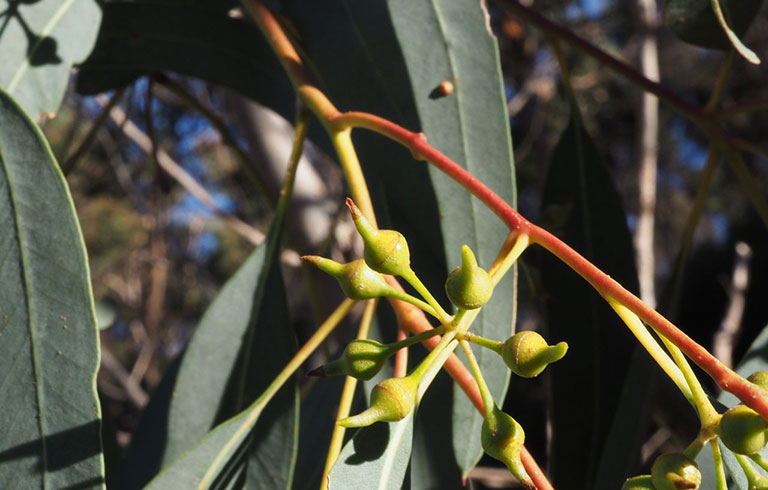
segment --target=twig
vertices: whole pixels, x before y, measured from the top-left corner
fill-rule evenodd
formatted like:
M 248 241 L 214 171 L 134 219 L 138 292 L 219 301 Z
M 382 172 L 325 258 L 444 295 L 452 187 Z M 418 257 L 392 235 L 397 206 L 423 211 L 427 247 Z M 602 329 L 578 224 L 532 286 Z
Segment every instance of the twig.
M 656 303 L 655 280 L 654 233 L 657 181 L 658 143 L 659 115 L 658 108 L 658 97 L 648 92 L 644 92 L 641 104 L 641 125 L 639 137 L 639 149 L 640 153 L 638 178 L 639 196 L 638 220 L 634 238 L 636 253 L 640 295 L 644 302 L 655 309 Z M 657 39 L 652 28 L 658 23 L 656 0 L 636 0 L 641 14 L 641 28 L 643 32 L 640 51 L 640 65 L 642 74 L 651 81 L 658 82 L 660 77 L 659 68 Z
M 177 163 L 162 149 L 158 147 L 157 157 L 158 165 L 191 194 L 212 210 L 216 216 L 229 226 L 238 234 L 255 245 L 260 245 L 264 240 L 265 234 L 244 222 L 235 216 L 220 208 L 208 191 Z M 113 107 L 109 112 L 109 116 L 140 149 L 149 155 L 152 150 L 152 143 L 148 136 L 131 121 L 126 116 L 125 112 L 120 107 Z M 105 108 L 108 102 L 104 96 L 100 96 L 96 100 Z
M 109 349 L 102 345 L 101 352 L 101 365 L 124 389 L 127 396 L 136 407 L 143 408 L 147 403 L 149 398 L 137 381 L 120 363 L 114 356 Z
M 108 102 L 104 103 L 99 103 L 104 107 L 102 111 L 93 123 L 91 127 L 82 141 L 66 160 L 61 165 L 62 172 L 66 175 L 72 170 L 77 162 L 88 150 L 91 146 L 99 130 L 109 115 L 111 109 L 116 106 L 125 91 L 124 87 L 115 92 Z

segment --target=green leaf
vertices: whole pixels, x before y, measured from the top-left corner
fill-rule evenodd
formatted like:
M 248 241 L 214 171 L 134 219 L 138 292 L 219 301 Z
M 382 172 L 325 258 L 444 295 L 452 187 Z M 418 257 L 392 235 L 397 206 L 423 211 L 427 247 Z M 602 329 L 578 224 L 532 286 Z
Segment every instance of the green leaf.
M 677 37 L 684 41 L 701 47 L 726 50 L 731 48 L 732 44 L 731 40 L 716 16 L 710 0 L 666 0 L 663 16 L 665 24 Z M 756 17 L 762 4 L 762 0 L 720 0 L 720 4 L 730 29 L 732 37 L 742 38 Z
M 168 70 L 204 79 L 214 83 L 227 86 L 268 106 L 290 121 L 293 117 L 294 96 L 289 81 L 258 28 L 250 20 L 231 18 L 218 2 L 161 2 L 144 0 L 136 2 L 109 2 L 104 4 L 104 18 L 95 48 L 90 56 L 80 68 L 76 88 L 82 94 L 93 94 L 124 86 L 141 76 L 152 72 Z
M 68 83 L 71 66 L 83 60 L 92 49 L 101 19 L 101 10 L 95 0 L 45 0 L 37 1 L 1 0 L 0 6 L 0 86 L 6 89 L 31 116 L 35 117 L 41 112 L 51 112 L 57 110 Z
M 422 129 L 430 143 L 468 170 L 509 202 L 515 204 L 514 168 L 509 125 L 496 39 L 489 30 L 487 14 L 481 2 L 448 0 L 426 1 L 394 0 L 389 2 L 389 11 L 406 63 Z M 494 214 L 451 179 L 434 168 L 429 168 L 438 201 L 445 251 L 450 269 L 460 264 L 460 248 L 465 243 L 473 249 L 482 267 L 489 268 L 509 232 Z M 457 462 L 465 476 L 476 464 L 482 454 L 480 435 L 483 418 L 459 386 L 455 384 L 453 399 L 453 446 Z M 494 296 L 473 324 L 473 333 L 505 341 L 513 332 L 515 308 L 515 280 L 513 272 L 495 288 Z M 487 383 L 496 400 L 503 401 L 509 381 L 509 370 L 494 352 L 478 348 L 476 355 Z M 456 86 L 453 94 L 436 98 L 434 90 L 445 79 Z
M 286 206 L 274 218 L 265 244 L 259 247 L 227 283 L 201 319 L 183 357 L 169 410 L 167 442 L 163 461 L 164 465 L 173 460 L 217 425 L 238 413 L 261 394 L 292 356 L 294 348 L 279 261 L 282 226 Z M 255 429 L 248 462 L 247 483 L 252 487 L 291 488 L 298 441 L 298 397 L 295 382 L 292 378 L 266 409 Z
M 367 111 L 386 117 L 412 130 L 425 132 L 430 142 L 485 181 L 510 202 L 514 202 L 514 171 L 495 40 L 488 33 L 479 1 L 428 1 L 352 2 L 347 1 L 315 2 L 295 0 L 286 2 L 284 13 L 296 28 L 323 89 L 340 108 Z M 444 302 L 443 286 L 448 270 L 458 265 L 461 245 L 470 244 L 485 268 L 492 262 L 507 233 L 497 218 L 449 179 L 413 160 L 408 153 L 377 136 L 356 131 L 355 140 L 377 211 L 391 218 L 386 224 L 404 233 L 411 247 L 413 267 L 432 292 Z M 463 394 L 456 393 L 443 409 L 454 411 L 454 445 L 464 473 L 474 465 L 481 453 L 479 438 L 482 419 Z M 476 322 L 478 334 L 504 339 L 512 333 L 515 291 L 512 275 L 496 288 L 496 298 L 484 308 L 484 314 Z M 507 383 L 508 370 L 493 355 L 481 354 L 480 362 L 495 395 L 502 399 Z M 453 80 L 458 89 L 449 97 L 433 98 L 435 88 L 445 79 Z M 447 268 L 442 252 L 452 257 Z M 322 15 L 323 23 L 315 22 Z M 443 236 L 443 245 L 436 237 Z
M 99 363 L 99 345 L 85 249 L 72 201 L 65 181 L 41 132 L 10 96 L 0 90 L 0 231 L 0 367 L 0 488 L 86 488 L 104 486 L 104 471 L 100 438 L 100 412 L 95 379 Z
M 410 459 L 413 434 L 413 412 L 403 420 L 393 423 L 376 423 L 358 430 L 354 437 L 345 445 L 329 475 L 329 490 L 355 489 L 385 490 L 400 490 L 404 480 Z
M 634 451 L 638 449 L 628 444 L 604 448 L 617 408 L 633 350 L 634 339 L 619 318 L 589 284 L 553 256 L 546 254 L 542 259 L 543 290 L 547 291 L 548 338 L 549 342 L 567 341 L 571 348 L 565 358 L 550 367 L 552 402 L 552 474 L 555 486 L 564 489 L 594 488 L 601 455 L 605 451 Z M 549 206 L 570 210 L 561 227 L 551 231 L 612 277 L 631 290 L 637 290 L 637 279 L 632 258 L 634 254 L 621 202 L 610 175 L 584 126 L 576 104 L 572 100 L 570 122 L 554 150 L 542 198 L 543 216 Z M 609 483 L 609 488 L 619 488 L 624 478 Z M 641 418 L 630 422 L 639 426 L 647 422 Z

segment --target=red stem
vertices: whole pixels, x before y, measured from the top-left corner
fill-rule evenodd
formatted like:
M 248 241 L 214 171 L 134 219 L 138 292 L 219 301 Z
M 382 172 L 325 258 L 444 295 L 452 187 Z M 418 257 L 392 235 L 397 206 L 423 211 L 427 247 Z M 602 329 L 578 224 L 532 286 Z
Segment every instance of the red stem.
M 456 355 L 452 354 L 445 363 L 444 367 L 448 373 L 467 395 L 481 414 L 484 413 L 484 406 L 480 392 L 474 377 Z M 394 310 L 400 328 L 409 330 L 414 335 L 424 332 L 433 328 L 427 319 L 423 311 L 411 304 L 391 298 L 389 300 Z M 521 456 L 522 462 L 529 476 L 538 490 L 555 490 L 545 475 L 536 461 L 523 445 Z M 440 342 L 440 336 L 434 336 L 422 342 L 425 347 L 431 350 Z M 402 291 L 402 287 L 396 279 L 391 276 L 385 276 L 389 284 Z
M 347 112 L 331 118 L 331 124 L 338 127 L 361 127 L 377 132 L 409 148 L 417 159 L 428 161 L 450 176 L 489 207 L 511 230 L 529 234 L 532 243 L 537 243 L 558 257 L 586 280 L 604 297 L 611 297 L 622 303 L 645 322 L 678 346 L 688 357 L 702 369 L 724 390 L 733 394 L 768 421 L 768 393 L 735 373 L 673 324 L 599 269 L 569 246 L 545 230 L 529 222 L 499 196 L 459 165 L 427 143 L 425 135 L 412 132 L 390 121 L 371 114 L 359 112 Z

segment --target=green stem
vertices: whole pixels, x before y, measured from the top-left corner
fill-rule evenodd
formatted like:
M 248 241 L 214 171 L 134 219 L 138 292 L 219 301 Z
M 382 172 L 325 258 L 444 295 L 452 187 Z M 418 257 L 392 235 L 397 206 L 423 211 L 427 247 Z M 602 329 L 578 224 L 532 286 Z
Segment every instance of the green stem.
M 764 99 L 745 102 L 725 109 L 720 110 L 715 113 L 716 117 L 721 120 L 748 113 L 764 109 L 768 109 L 768 98 Z
M 500 354 L 502 348 L 504 344 L 504 342 L 499 341 L 492 339 L 487 338 L 467 332 L 467 333 L 458 336 L 459 340 L 463 341 L 467 341 L 480 346 L 488 349 Z
M 401 276 L 404 279 L 419 293 L 434 310 L 437 314 L 436 317 L 443 323 L 448 323 L 451 319 L 451 315 L 446 312 L 418 277 L 413 270 L 409 269 L 409 271 Z
M 442 323 L 450 322 L 450 316 L 444 317 L 444 315 L 435 311 L 432 305 L 421 300 L 403 291 L 394 289 L 386 296 L 406 302 L 413 305 L 438 319 Z
M 726 79 L 734 58 L 734 50 L 730 49 L 724 61 L 721 66 L 714 86 L 709 99 L 703 110 L 707 113 L 713 112 L 720 98 Z
M 753 466 L 751 460 L 746 456 L 734 453 L 734 455 L 745 474 L 750 489 L 763 488 L 768 484 L 768 479 L 757 471 Z
M 97 135 L 99 130 L 103 125 L 110 115 L 111 110 L 117 105 L 125 91 L 125 87 L 116 91 L 103 108 L 102 111 L 91 126 L 83 139 L 77 147 L 65 161 L 61 165 L 62 172 L 66 175 L 70 173 L 75 166 L 78 160 L 83 157 L 90 148 Z
M 347 298 L 343 301 L 293 357 L 267 388 L 243 413 L 248 412 L 246 420 L 242 425 L 241 431 L 250 430 L 255 423 L 263 407 L 267 405 L 285 383 L 328 336 L 348 313 L 355 304 L 355 300 Z M 218 470 L 223 465 L 227 450 L 221 450 L 212 462 L 207 471 L 201 479 L 198 488 L 208 488 L 217 474 Z M 237 439 L 240 434 L 235 434 L 232 439 Z
M 389 350 L 393 353 L 403 348 L 406 348 L 421 342 L 427 339 L 435 336 L 444 334 L 447 329 L 446 325 L 440 325 L 440 326 L 417 335 L 412 336 L 400 341 L 388 345 Z
M 683 353 L 680 349 L 657 331 L 656 331 L 682 373 L 693 397 L 694 406 L 697 411 L 703 428 L 707 428 L 716 427 L 719 421 L 720 416 L 713 406 Z
M 716 490 L 728 490 L 723 459 L 719 443 L 717 438 L 712 438 L 709 442 L 712 451 L 716 480 Z
M 469 343 L 465 340 L 460 340 L 459 342 L 469 362 L 471 370 L 477 383 L 484 405 L 485 416 L 489 417 L 493 411 L 495 403 L 492 395 L 483 376 L 479 365 Z
M 327 478 L 342 449 L 344 436 L 346 428 L 335 423 L 328 451 L 322 479 L 321 480 L 321 490 L 328 490 Z M 358 379 L 347 375 L 343 388 L 339 403 L 336 420 L 340 420 L 349 416 L 350 411 Z M 359 339 L 364 339 L 368 337 L 374 314 L 379 300 L 375 298 L 367 301 L 360 322 L 357 337 Z
M 758 452 L 751 455 L 749 457 L 764 470 L 768 471 L 768 461 L 763 455 Z
M 725 155 L 733 170 L 741 184 L 743 189 L 747 195 L 766 227 L 768 227 L 768 205 L 763 194 L 757 186 L 754 179 L 750 173 L 740 153 L 731 147 L 725 149 Z
M 509 252 L 505 254 L 501 260 L 497 259 L 491 266 L 488 271 L 493 283 L 494 287 L 496 286 L 508 271 L 516 262 L 531 242 L 528 235 L 523 233 L 518 236 Z
M 622 304 L 610 297 L 605 297 L 609 304 L 616 312 L 646 350 L 667 375 L 675 384 L 689 402 L 695 406 L 694 398 L 682 373 L 675 363 L 653 337 L 639 317 Z

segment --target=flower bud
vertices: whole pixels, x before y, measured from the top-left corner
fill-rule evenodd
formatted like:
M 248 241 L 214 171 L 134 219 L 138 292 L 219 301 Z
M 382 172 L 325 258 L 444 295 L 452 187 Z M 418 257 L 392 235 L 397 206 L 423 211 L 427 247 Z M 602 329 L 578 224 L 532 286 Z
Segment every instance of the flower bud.
M 419 381 L 408 376 L 401 378 L 389 378 L 377 384 L 372 390 L 370 407 L 361 413 L 338 421 L 337 423 L 343 427 L 364 427 L 380 421 L 389 422 L 395 422 L 403 419 L 413 410 L 416 402 Z
M 348 344 L 341 357 L 325 365 L 310 371 L 307 375 L 324 377 L 328 376 L 345 375 L 362 380 L 369 380 L 380 370 L 385 362 L 394 352 L 389 346 L 370 339 L 356 339 Z
M 351 199 L 347 198 L 346 203 L 350 210 L 354 223 L 364 242 L 364 258 L 369 267 L 380 273 L 404 276 L 410 272 L 410 255 L 407 241 L 402 234 L 394 230 L 380 230 L 370 224 Z
M 362 300 L 385 296 L 400 296 L 399 292 L 389 285 L 379 273 L 368 267 L 362 258 L 345 264 L 341 264 L 330 259 L 317 256 L 302 256 L 301 259 L 316 266 L 323 271 L 335 277 L 347 297 L 357 300 Z
M 491 298 L 493 291 L 493 283 L 488 273 L 478 265 L 475 257 L 469 246 L 465 245 L 462 248 L 462 265 L 453 270 L 448 276 L 445 287 L 448 298 L 457 307 L 469 310 L 481 307 Z
M 658 490 L 696 490 L 701 486 L 702 475 L 695 461 L 681 453 L 668 453 L 660 456 L 656 459 L 651 469 L 652 481 L 654 487 Z
M 733 407 L 723 414 L 719 424 L 719 434 L 722 441 L 729 449 L 738 454 L 749 455 L 756 453 L 764 447 L 768 441 L 768 423 L 756 412 L 747 406 L 739 404 Z
M 766 390 L 768 390 L 768 371 L 757 371 L 748 376 L 747 380 L 757 385 Z
M 525 436 L 523 428 L 510 416 L 502 411 L 494 404 L 492 412 L 486 416 L 482 425 L 481 442 L 484 451 L 492 457 L 504 463 L 520 482 L 532 488 L 532 482 L 521 461 L 521 452 L 524 442 Z
M 620 490 L 655 490 L 655 486 L 653 484 L 651 475 L 641 475 L 630 478 L 626 480 Z
M 500 353 L 508 367 L 517 375 L 523 377 L 535 377 L 543 371 L 548 364 L 558 361 L 564 357 L 568 349 L 567 343 L 561 342 L 553 346 L 549 346 L 541 335 L 534 331 L 521 331 L 512 336 L 501 346 Z

